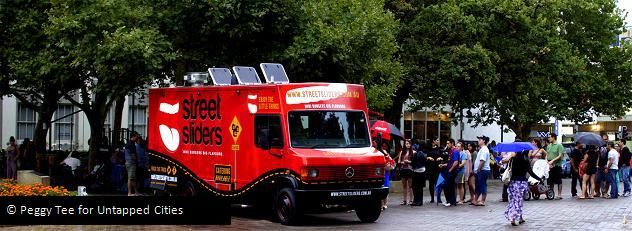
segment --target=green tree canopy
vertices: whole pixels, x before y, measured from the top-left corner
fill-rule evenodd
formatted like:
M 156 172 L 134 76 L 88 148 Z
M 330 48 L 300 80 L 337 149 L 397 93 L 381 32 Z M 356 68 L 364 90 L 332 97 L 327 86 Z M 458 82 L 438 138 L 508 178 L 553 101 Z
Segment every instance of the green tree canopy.
M 50 39 L 43 29 L 49 25 L 47 12 L 51 6 L 50 1 L 34 0 L 17 0 L 15 1 L 0 1 L 0 96 L 5 95 L 16 97 L 21 104 L 36 111 L 38 115 L 33 138 L 35 143 L 35 149 L 38 153 L 44 151 L 46 144 L 46 135 L 53 113 L 57 110 L 58 102 L 65 92 L 78 88 L 77 82 L 67 80 L 66 76 L 71 75 L 71 71 L 57 58 L 63 54 L 55 45 L 55 41 Z
M 173 42 L 173 46 L 178 56 L 172 63 L 172 71 L 179 82 L 187 71 L 203 71 L 212 66 L 227 67 L 241 65 L 256 66 L 264 62 L 278 62 L 284 64 L 292 82 L 314 81 L 360 83 L 367 85 L 370 106 L 381 110 L 390 104 L 389 96 L 397 85 L 401 68 L 394 58 L 396 47 L 395 35 L 399 26 L 393 16 L 383 8 L 384 0 L 361 1 L 357 0 L 334 1 L 330 0 L 304 1 L 280 0 L 265 1 L 247 0 L 229 0 L 200 2 L 174 1 L 164 0 L 151 3 L 155 12 L 154 19 L 160 26 L 162 32 Z
M 321 81 L 359 83 L 366 85 L 369 107 L 375 110 L 382 110 L 392 103 L 389 97 L 400 82 L 402 68 L 395 58 L 396 47 L 396 35 L 398 31 L 398 24 L 392 15 L 384 10 L 384 0 L 361 1 L 355 0 L 333 1 L 318 0 L 306 2 L 301 9 L 298 32 L 288 49 L 284 53 L 283 57 L 284 63 L 288 64 L 291 76 L 298 81 Z
M 90 167 L 103 137 L 102 129 L 106 115 L 114 102 L 136 89 L 148 83 L 155 78 L 160 78 L 164 76 L 165 64 L 175 56 L 170 51 L 171 44 L 159 30 L 151 19 L 152 12 L 150 7 L 138 1 L 116 0 L 102 1 L 98 0 L 86 1 L 54 1 L 49 14 L 50 25 L 45 30 L 48 36 L 64 54 L 56 58 L 65 64 L 65 68 L 71 69 L 74 74 L 66 77 L 81 84 L 76 95 L 71 92 L 66 93 L 65 98 L 84 111 L 91 127 L 90 146 Z
M 619 63 L 614 60 L 629 60 L 629 48 L 610 48 L 617 34 L 621 33 L 623 26 L 621 17 L 614 0 L 582 1 L 561 0 L 550 1 L 494 0 L 469 0 L 459 1 L 449 0 L 425 4 L 417 2 L 408 4 L 415 7 L 414 17 L 404 26 L 400 35 L 401 46 L 400 55 L 412 82 L 409 92 L 420 106 L 440 107 L 450 105 L 458 113 L 467 108 L 480 108 L 479 112 L 474 114 L 474 121 L 478 124 L 501 122 L 525 139 L 532 124 L 548 120 L 551 116 L 581 122 L 587 120 L 592 112 L 620 115 L 628 109 L 622 105 L 630 104 L 630 89 L 629 64 Z

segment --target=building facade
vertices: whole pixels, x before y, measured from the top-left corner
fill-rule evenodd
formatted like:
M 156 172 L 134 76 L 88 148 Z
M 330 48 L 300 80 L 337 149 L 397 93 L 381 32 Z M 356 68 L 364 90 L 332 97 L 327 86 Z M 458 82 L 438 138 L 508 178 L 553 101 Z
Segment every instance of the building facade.
M 516 134 L 505 126 L 495 123 L 483 126 L 477 126 L 472 122 L 468 122 L 467 118 L 462 119 L 449 117 L 454 113 L 449 107 L 445 107 L 440 111 L 424 108 L 420 110 L 414 110 L 409 107 L 410 101 L 404 105 L 400 127 L 406 138 L 422 140 L 430 140 L 437 136 L 443 144 L 446 139 L 450 139 L 469 141 L 475 141 L 477 136 L 484 135 L 497 142 L 515 142 Z M 632 128 L 632 111 L 628 111 L 625 116 L 618 118 L 614 118 L 607 116 L 595 116 L 592 123 L 588 124 L 576 124 L 571 121 L 559 120 L 552 118 L 545 122 L 531 127 L 530 137 L 546 138 L 552 132 L 558 134 L 561 142 L 572 142 L 574 134 L 578 132 L 592 132 L 608 135 L 610 140 L 612 140 L 620 138 L 620 133 L 623 127 Z M 474 115 L 477 113 L 477 109 L 470 109 Z
M 52 125 L 48 132 L 46 139 L 48 148 L 52 150 L 74 150 L 83 151 L 88 150 L 89 146 L 88 141 L 90 137 L 90 125 L 84 113 L 68 101 L 61 99 L 57 109 L 52 118 Z M 8 142 L 10 136 L 14 136 L 19 144 L 26 138 L 33 139 L 37 118 L 37 113 L 33 110 L 27 107 L 16 98 L 9 96 L 5 96 L 0 101 L 0 140 L 4 143 Z M 147 92 L 131 94 L 126 97 L 123 109 L 121 127 L 126 130 L 133 130 L 139 132 L 142 137 L 146 137 L 147 125 Z M 108 112 L 105 120 L 104 129 L 104 135 L 110 139 L 113 132 L 118 132 L 113 130 L 114 112 L 114 106 Z

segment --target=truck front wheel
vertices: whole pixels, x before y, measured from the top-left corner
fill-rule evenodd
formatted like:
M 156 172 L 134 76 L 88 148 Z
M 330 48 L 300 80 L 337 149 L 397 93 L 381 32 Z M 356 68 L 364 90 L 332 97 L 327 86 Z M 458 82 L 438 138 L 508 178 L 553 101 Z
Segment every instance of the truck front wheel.
M 381 201 L 379 200 L 375 200 L 362 204 L 358 205 L 355 209 L 357 217 L 363 222 L 368 223 L 370 223 L 376 221 L 379 217 L 381 213 L 381 207 L 382 209 Z
M 274 201 L 274 213 L 277 219 L 281 224 L 286 225 L 295 224 L 299 219 L 300 215 L 297 204 L 295 193 L 291 188 L 282 188 L 277 194 Z

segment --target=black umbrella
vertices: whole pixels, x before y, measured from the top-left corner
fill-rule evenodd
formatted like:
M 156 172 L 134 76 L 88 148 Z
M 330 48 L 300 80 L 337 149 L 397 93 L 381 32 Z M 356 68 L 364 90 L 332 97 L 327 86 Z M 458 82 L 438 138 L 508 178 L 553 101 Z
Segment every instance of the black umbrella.
M 587 145 L 603 146 L 605 143 L 599 135 L 595 133 L 589 132 L 579 132 L 574 135 L 574 137 L 575 141 Z

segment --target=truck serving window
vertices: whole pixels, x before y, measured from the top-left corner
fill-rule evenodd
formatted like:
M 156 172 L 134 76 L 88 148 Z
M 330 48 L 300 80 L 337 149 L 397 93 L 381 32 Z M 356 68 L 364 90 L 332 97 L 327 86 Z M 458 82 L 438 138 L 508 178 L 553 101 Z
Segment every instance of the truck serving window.
M 255 145 L 260 148 L 271 147 L 283 147 L 283 140 L 282 135 L 281 120 L 279 115 L 256 115 L 254 123 L 255 123 Z
M 292 147 L 301 148 L 341 148 L 364 147 L 370 147 L 369 134 L 364 112 L 358 111 L 291 111 L 288 116 L 288 121 L 290 133 L 290 138 Z

